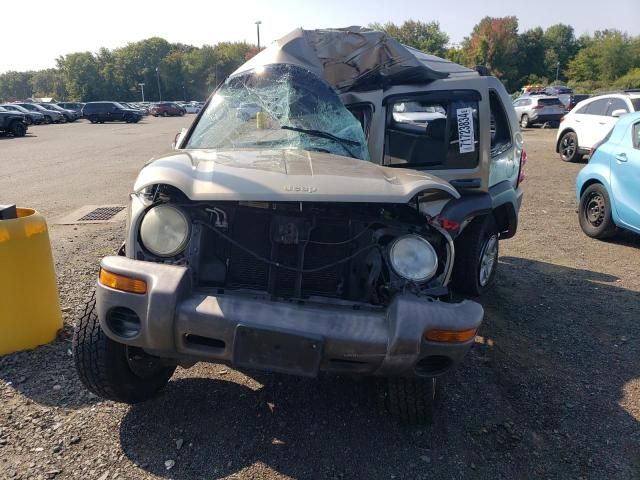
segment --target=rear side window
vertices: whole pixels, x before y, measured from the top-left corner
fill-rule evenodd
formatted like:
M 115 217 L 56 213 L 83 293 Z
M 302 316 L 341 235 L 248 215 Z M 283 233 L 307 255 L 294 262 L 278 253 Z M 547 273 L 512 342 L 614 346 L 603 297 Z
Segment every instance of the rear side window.
M 617 110 L 623 110 L 628 113 L 629 111 L 628 107 L 625 101 L 619 98 L 612 98 L 610 102 L 608 107 L 607 114 L 608 116 L 612 116 L 612 113 Z
M 489 97 L 490 99 L 490 111 L 491 123 L 490 127 L 491 133 L 491 156 L 493 157 L 499 155 L 509 149 L 512 145 L 511 138 L 511 132 L 508 120 L 508 118 L 503 105 L 495 91 L 490 91 Z
M 387 103 L 387 125 L 385 135 L 385 149 L 384 162 L 389 166 L 437 169 L 470 169 L 478 166 L 479 156 L 479 136 L 478 107 L 479 93 L 471 91 L 447 91 L 396 99 Z
M 607 110 L 609 102 L 608 98 L 596 100 L 590 103 L 586 106 L 586 110 L 583 112 L 577 112 L 580 113 L 585 113 L 591 115 L 600 115 L 604 116 L 607 114 Z
M 640 122 L 633 124 L 632 135 L 632 139 L 634 148 L 640 150 Z

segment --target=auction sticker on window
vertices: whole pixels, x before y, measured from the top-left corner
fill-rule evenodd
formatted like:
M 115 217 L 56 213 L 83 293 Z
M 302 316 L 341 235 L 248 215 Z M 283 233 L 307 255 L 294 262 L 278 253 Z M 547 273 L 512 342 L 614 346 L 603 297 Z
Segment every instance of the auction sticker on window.
M 475 143 L 473 125 L 473 110 L 469 107 L 456 109 L 458 127 L 459 149 L 459 153 L 467 153 L 474 152 L 475 148 Z

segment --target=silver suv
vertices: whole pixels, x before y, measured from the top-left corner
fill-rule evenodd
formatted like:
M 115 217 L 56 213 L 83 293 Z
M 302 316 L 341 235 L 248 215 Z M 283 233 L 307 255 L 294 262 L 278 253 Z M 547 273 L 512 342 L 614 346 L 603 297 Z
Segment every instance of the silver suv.
M 547 123 L 557 127 L 566 112 L 566 108 L 557 96 L 542 96 L 536 95 L 532 96 L 528 95 L 522 96 L 515 100 L 513 104 L 522 128 L 527 128 L 534 125 L 539 125 Z
M 140 173 L 131 194 L 126 241 L 119 255 L 103 258 L 96 293 L 77 325 L 74 338 L 75 363 L 83 383 L 103 398 L 132 403 L 149 399 L 167 383 L 177 365 L 189 366 L 198 361 L 220 362 L 239 367 L 315 377 L 319 371 L 387 377 L 385 394 L 389 411 L 403 422 L 423 423 L 431 421 L 438 378 L 462 362 L 484 317 L 482 306 L 472 300 L 451 301 L 450 290 L 475 296 L 487 291 L 496 275 L 499 242 L 516 234 L 525 154 L 517 118 L 502 83 L 494 78 L 403 46 L 380 32 L 354 28 L 345 30 L 295 31 L 242 66 L 216 91 L 194 123 L 177 138 L 175 151 L 150 162 Z M 238 115 L 237 105 L 256 104 L 255 119 Z

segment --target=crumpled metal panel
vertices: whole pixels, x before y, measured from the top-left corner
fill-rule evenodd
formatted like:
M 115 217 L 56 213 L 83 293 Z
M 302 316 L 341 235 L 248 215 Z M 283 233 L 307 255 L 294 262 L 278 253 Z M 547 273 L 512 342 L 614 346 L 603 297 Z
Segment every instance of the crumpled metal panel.
M 297 29 L 285 36 L 241 66 L 233 75 L 262 66 L 278 63 L 288 63 L 303 67 L 325 79 L 328 83 L 342 93 L 353 90 L 372 90 L 400 84 L 423 83 L 459 74 L 474 75 L 474 71 L 465 67 L 403 45 L 383 32 L 375 31 L 359 27 L 349 27 L 342 29 L 310 30 Z

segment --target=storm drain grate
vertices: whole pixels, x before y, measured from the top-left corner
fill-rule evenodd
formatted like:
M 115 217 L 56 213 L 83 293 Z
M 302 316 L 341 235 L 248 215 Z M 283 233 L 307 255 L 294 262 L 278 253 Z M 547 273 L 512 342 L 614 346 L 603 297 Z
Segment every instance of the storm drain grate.
M 126 208 L 121 206 L 115 207 L 100 207 L 95 209 L 78 219 L 77 221 L 107 221 Z

